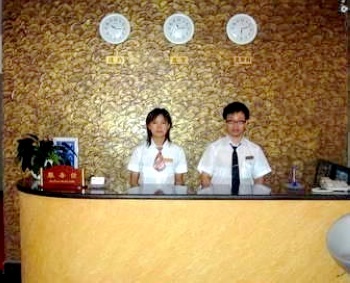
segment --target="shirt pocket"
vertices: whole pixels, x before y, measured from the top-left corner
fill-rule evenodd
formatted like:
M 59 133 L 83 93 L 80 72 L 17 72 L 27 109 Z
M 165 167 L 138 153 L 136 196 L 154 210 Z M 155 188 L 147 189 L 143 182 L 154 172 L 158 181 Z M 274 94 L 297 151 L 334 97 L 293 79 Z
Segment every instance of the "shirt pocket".
M 243 163 L 241 177 L 244 179 L 252 179 L 252 175 L 254 167 L 254 160 L 252 159 L 245 159 Z

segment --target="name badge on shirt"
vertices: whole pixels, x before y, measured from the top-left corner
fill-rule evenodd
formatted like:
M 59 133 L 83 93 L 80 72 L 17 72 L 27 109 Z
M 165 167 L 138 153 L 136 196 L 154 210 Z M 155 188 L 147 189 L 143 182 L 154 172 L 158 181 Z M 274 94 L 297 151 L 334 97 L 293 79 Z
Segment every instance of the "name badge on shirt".
M 164 161 L 167 163 L 172 163 L 173 161 L 173 159 L 171 158 L 164 158 Z
M 254 156 L 246 156 L 246 158 L 244 159 L 249 160 L 253 160 L 254 158 Z

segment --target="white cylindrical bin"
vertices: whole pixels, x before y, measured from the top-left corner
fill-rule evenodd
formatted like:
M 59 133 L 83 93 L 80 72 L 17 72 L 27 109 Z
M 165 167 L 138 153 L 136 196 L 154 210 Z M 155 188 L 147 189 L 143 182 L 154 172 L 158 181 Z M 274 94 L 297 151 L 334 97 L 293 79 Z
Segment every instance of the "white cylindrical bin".
M 327 246 L 328 250 L 337 263 L 345 269 L 347 273 L 350 273 L 350 213 L 344 215 L 335 221 L 329 229 L 327 235 Z

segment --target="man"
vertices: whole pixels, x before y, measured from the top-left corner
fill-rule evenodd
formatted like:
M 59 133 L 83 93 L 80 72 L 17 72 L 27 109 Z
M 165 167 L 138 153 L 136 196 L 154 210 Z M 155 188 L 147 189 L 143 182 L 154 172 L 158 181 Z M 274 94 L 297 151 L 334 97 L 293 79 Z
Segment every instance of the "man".
M 200 179 L 202 188 L 208 187 L 212 185 L 230 185 L 232 189 L 232 194 L 239 194 L 239 186 L 251 186 L 255 184 L 263 184 L 265 175 L 271 172 L 269 164 L 260 146 L 248 140 L 244 135 L 247 123 L 250 115 L 249 110 L 243 103 L 238 102 L 234 102 L 227 105 L 223 111 L 223 117 L 226 122 L 226 127 L 227 135 L 217 140 L 209 145 L 203 154 L 200 160 L 197 168 L 200 173 Z

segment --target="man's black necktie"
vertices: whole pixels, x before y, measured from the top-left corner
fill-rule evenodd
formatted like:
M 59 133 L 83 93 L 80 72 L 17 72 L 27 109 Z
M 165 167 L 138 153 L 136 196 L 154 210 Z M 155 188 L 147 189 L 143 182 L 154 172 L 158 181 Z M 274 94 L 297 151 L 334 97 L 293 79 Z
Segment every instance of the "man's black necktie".
M 240 183 L 239 174 L 239 167 L 238 162 L 237 147 L 231 145 L 233 149 L 232 158 L 232 170 L 231 191 L 233 195 L 238 195 L 239 187 Z

